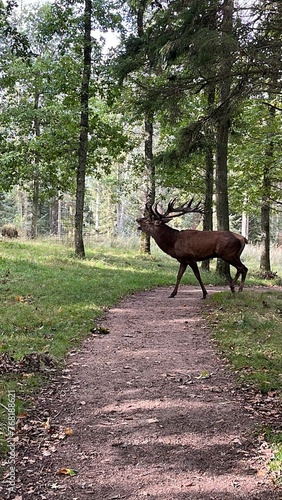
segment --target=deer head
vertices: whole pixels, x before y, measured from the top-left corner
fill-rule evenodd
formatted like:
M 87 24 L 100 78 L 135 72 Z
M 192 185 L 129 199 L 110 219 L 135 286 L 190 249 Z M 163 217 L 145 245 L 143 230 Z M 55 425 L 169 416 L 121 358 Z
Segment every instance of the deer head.
M 176 208 L 175 203 L 176 199 L 170 200 L 167 209 L 164 211 L 160 211 L 158 207 L 159 203 L 151 204 L 147 203 L 145 207 L 146 215 L 143 217 L 135 220 L 139 223 L 139 229 L 144 231 L 150 233 L 150 226 L 159 226 L 171 221 L 173 218 L 181 216 L 188 213 L 198 213 L 203 214 L 204 210 L 200 201 L 194 207 L 192 206 L 194 199 L 193 197 L 189 202 L 186 202 Z

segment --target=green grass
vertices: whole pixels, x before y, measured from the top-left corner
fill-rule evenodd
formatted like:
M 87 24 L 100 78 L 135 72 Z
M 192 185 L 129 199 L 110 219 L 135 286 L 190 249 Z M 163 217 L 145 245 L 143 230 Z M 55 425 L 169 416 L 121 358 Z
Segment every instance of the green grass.
M 212 298 L 212 307 L 208 318 L 214 323 L 215 337 L 225 358 L 228 357 L 232 368 L 239 372 L 239 376 L 242 381 L 253 384 L 260 390 L 264 392 L 271 390 L 281 390 L 282 384 L 282 358 L 281 354 L 282 340 L 282 293 L 273 291 L 254 292 L 247 290 L 240 294 L 222 293 L 214 294 Z
M 278 431 L 274 431 L 269 428 L 267 428 L 264 433 L 264 437 L 270 444 L 272 448 L 273 452 L 273 456 L 270 460 L 269 465 L 269 469 L 273 474 L 276 479 L 276 482 L 280 485 L 282 485 L 282 432 Z
M 0 316 L 0 353 L 7 351 L 18 359 L 30 352 L 47 352 L 58 358 L 62 358 L 74 342 L 78 341 L 89 332 L 96 319 L 103 313 L 104 309 L 115 303 L 122 297 L 135 291 L 156 286 L 175 283 L 178 266 L 177 262 L 162 255 L 154 257 L 140 255 L 137 251 L 131 249 L 102 247 L 88 250 L 86 260 L 79 260 L 74 258 L 72 249 L 56 244 L 44 242 L 2 242 L 0 256 L 0 291 L 1 295 Z M 187 272 L 182 282 L 197 284 L 196 280 L 191 272 Z M 208 273 L 204 279 L 212 280 L 212 274 Z M 213 281 L 218 282 L 218 278 L 214 277 Z
M 228 359 L 231 367 L 236 373 L 240 383 L 249 384 L 264 393 L 275 391 L 282 397 L 282 293 L 273 289 L 264 291 L 246 291 L 242 293 L 232 294 L 227 292 L 213 294 L 210 305 L 207 309 L 207 317 L 213 329 L 216 342 L 224 358 Z M 274 452 L 274 456 L 269 465 L 271 470 L 275 472 L 277 479 L 281 478 L 282 462 L 282 432 L 270 431 L 265 432 L 265 437 L 272 445 Z

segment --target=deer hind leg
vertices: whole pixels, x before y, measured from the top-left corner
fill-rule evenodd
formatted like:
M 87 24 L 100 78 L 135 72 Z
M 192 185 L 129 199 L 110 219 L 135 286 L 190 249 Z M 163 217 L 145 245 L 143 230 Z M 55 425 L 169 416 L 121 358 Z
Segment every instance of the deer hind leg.
M 237 272 L 234 278 L 230 280 L 230 281 L 229 285 L 232 292 L 235 292 L 235 286 L 241 273 L 238 269 Z
M 239 288 L 239 291 L 242 291 L 244 287 L 246 277 L 248 270 L 248 268 L 242 264 L 242 268 L 241 273 L 242 276 L 241 281 Z
M 248 270 L 248 269 L 238 258 L 238 263 L 237 261 L 236 266 L 233 261 L 232 264 L 237 270 L 236 274 L 234 278 L 230 283 L 230 287 L 232 292 L 234 292 L 235 288 L 234 288 L 237 282 L 240 275 L 241 275 L 241 282 L 239 287 L 239 291 L 241 291 L 243 290 L 246 277 Z
M 205 299 L 207 295 L 207 291 L 205 287 L 201 278 L 198 266 L 196 262 L 189 262 L 189 264 L 193 271 L 195 276 L 197 279 L 201 287 L 203 294 L 203 299 Z
M 173 291 L 169 297 L 172 298 L 177 295 L 179 285 L 182 277 L 187 267 L 187 264 L 185 264 L 181 263 L 179 269 L 177 276 L 177 279 L 175 287 Z

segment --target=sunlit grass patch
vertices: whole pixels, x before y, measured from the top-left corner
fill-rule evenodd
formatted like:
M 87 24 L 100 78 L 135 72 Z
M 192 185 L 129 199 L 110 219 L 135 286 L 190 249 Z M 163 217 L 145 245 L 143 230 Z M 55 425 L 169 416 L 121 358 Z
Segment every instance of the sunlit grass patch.
M 277 483 L 281 485 L 282 483 L 282 432 L 279 441 L 279 443 L 274 443 L 273 445 L 273 449 L 274 455 L 269 464 L 270 469 L 274 474 L 276 478 Z
M 272 431 L 269 427 L 264 430 L 264 438 L 270 445 L 273 451 L 273 455 L 270 459 L 268 465 L 270 470 L 273 474 L 277 483 L 282 486 L 282 431 Z

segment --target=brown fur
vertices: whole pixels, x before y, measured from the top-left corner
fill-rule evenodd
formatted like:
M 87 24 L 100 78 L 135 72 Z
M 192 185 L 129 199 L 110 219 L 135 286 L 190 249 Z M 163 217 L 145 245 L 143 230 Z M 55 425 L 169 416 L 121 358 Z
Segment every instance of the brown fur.
M 149 215 L 149 216 L 138 219 L 139 229 L 153 237 L 159 247 L 166 253 L 180 262 L 176 285 L 170 297 L 174 297 L 177 293 L 180 281 L 188 265 L 191 267 L 202 289 L 203 294 L 203 298 L 206 298 L 207 292 L 200 275 L 197 262 L 216 257 L 220 258 L 235 267 L 237 271 L 234 279 L 230 281 L 230 286 L 232 293 L 239 277 L 241 274 L 241 282 L 239 287 L 239 291 L 243 290 L 245 280 L 248 270 L 240 260 L 240 256 L 248 240 L 241 235 L 228 231 L 206 231 L 188 230 L 179 231 L 166 225 L 167 219 L 163 220 L 160 218 L 156 219 Z

